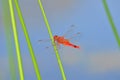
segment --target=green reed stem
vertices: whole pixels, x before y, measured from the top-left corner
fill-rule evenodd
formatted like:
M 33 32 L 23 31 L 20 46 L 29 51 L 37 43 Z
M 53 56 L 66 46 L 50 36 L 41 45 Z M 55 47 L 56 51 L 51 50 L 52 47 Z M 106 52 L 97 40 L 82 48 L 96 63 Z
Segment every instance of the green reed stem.
M 56 54 L 56 56 L 59 66 L 62 76 L 63 80 L 66 80 L 66 78 L 64 70 L 62 64 L 59 53 L 58 52 L 56 45 L 55 45 L 53 37 L 52 32 L 50 28 L 49 22 L 48 21 L 43 7 L 42 4 L 41 0 L 38 0 L 38 3 L 40 8 L 45 22 L 48 32 L 50 36 L 51 41 L 54 48 L 54 50 Z
M 107 15 L 108 17 L 108 19 L 110 23 L 115 37 L 119 47 L 120 47 L 120 40 L 119 35 L 116 28 L 111 15 L 108 7 L 107 4 L 106 0 L 103 0 L 103 4 Z
M 29 50 L 32 60 L 36 74 L 38 80 L 41 80 L 41 77 L 39 69 L 35 56 L 32 46 L 30 40 L 26 26 L 23 18 L 21 10 L 18 3 L 18 0 L 14 0 L 18 14 L 22 27 L 24 33 L 28 46 Z
M 19 43 L 17 30 L 16 25 L 15 16 L 14 15 L 14 11 L 12 3 L 12 0 L 9 0 L 9 5 L 11 18 L 12 27 L 13 31 L 15 44 L 16 48 L 16 52 L 18 61 L 19 72 L 20 76 L 20 80 L 24 80 L 24 74 L 22 64 L 22 60 L 21 56 L 20 47 Z
M 3 18 L 5 30 L 6 38 L 7 46 L 8 56 L 9 54 L 8 58 L 9 56 L 9 60 L 10 70 L 11 80 L 16 80 L 16 74 L 15 65 L 15 61 L 13 52 L 12 39 L 11 27 L 10 20 L 9 11 L 8 0 L 2 0 L 3 14 Z

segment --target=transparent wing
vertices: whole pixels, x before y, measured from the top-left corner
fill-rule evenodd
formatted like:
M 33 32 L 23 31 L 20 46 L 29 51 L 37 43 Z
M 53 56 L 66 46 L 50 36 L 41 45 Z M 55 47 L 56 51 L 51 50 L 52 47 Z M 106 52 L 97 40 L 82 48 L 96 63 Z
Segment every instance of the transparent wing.
M 39 39 L 38 42 L 50 42 L 51 39 Z
M 54 46 L 54 44 L 53 46 L 50 42 L 50 39 L 41 40 L 43 39 L 39 40 L 38 41 L 40 45 L 41 43 L 42 47 L 46 48 L 44 49 L 49 49 Z M 58 49 L 60 49 L 60 47 L 61 47 L 59 43 L 55 43 Z M 44 44 L 44 45 L 43 46 L 43 44 Z
M 78 27 L 74 25 L 71 25 L 68 29 L 63 35 L 63 37 L 65 37 L 67 39 L 74 41 L 79 41 L 81 36 L 81 32 L 80 34 Z
M 74 31 L 76 26 L 75 25 L 71 25 L 68 29 L 63 35 L 65 37 L 66 37 Z
M 82 33 L 78 32 L 72 35 L 72 36 L 68 38 L 70 40 L 80 38 L 80 34 Z

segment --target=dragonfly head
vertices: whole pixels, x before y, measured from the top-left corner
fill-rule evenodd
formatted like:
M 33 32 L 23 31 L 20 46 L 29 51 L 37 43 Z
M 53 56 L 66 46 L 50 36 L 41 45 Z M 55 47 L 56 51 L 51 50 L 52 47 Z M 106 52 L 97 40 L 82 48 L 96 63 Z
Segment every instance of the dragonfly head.
M 55 41 L 58 37 L 58 35 L 54 35 L 54 39 Z

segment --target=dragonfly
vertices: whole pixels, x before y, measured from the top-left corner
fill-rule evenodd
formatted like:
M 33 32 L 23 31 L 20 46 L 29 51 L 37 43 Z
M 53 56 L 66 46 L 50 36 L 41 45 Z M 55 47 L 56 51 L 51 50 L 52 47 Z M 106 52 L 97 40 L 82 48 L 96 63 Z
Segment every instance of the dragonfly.
M 66 39 L 66 35 L 70 33 L 70 31 L 71 33 L 74 27 L 75 29 L 75 26 L 73 25 L 71 25 L 69 30 L 63 35 L 62 36 L 56 35 L 53 36 L 54 41 L 57 47 L 59 48 L 60 46 L 61 45 L 70 47 L 78 49 L 80 49 L 80 46 L 75 44 L 70 41 L 72 39 L 76 37 L 81 33 L 79 32 L 78 32 L 73 35 L 71 36 L 73 37 L 67 38 Z M 38 40 L 40 42 L 45 40 Z M 48 48 L 50 47 L 45 47 Z

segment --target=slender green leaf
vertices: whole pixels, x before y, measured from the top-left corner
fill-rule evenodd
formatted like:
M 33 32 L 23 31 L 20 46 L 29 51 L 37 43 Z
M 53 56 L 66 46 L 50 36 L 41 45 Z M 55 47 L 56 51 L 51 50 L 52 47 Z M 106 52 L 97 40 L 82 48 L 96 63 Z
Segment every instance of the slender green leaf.
M 11 27 L 10 20 L 9 11 L 8 0 L 2 0 L 3 14 L 3 18 L 5 30 L 6 36 L 7 48 L 9 59 L 10 70 L 11 80 L 16 80 L 16 74 L 15 65 L 15 61 L 13 52 L 12 39 Z
M 12 0 L 9 0 L 9 6 L 10 10 L 11 18 L 12 27 L 14 36 L 14 40 L 16 48 L 17 57 L 18 61 L 19 72 L 20 76 L 20 80 L 24 80 L 24 74 L 22 64 L 22 60 L 21 56 L 20 47 L 19 43 L 17 30 L 16 25 L 15 16 L 14 15 L 14 11 L 12 3 Z
M 56 45 L 55 45 L 53 37 L 52 32 L 50 28 L 49 22 L 48 21 L 43 7 L 42 4 L 41 0 L 38 0 L 38 3 L 40 8 L 45 22 L 48 32 L 50 36 L 51 41 L 54 48 L 54 50 L 56 54 L 56 56 L 59 66 L 62 76 L 63 80 L 66 80 L 66 78 L 64 70 L 62 64 L 59 53 L 58 52 Z
M 38 80 L 41 80 L 41 75 L 40 74 L 38 65 L 36 60 L 32 46 L 30 40 L 26 26 L 23 18 L 21 10 L 18 3 L 18 0 L 14 0 L 18 14 L 22 27 L 24 33 L 28 46 L 29 50 L 32 60 L 36 74 Z
M 103 0 L 103 4 L 107 15 L 108 17 L 108 19 L 110 23 L 112 29 L 117 42 L 119 47 L 120 47 L 120 40 L 119 35 L 116 28 L 111 15 L 107 4 L 106 0 Z

